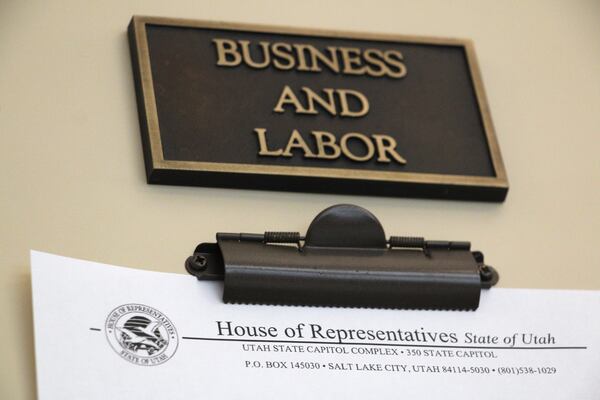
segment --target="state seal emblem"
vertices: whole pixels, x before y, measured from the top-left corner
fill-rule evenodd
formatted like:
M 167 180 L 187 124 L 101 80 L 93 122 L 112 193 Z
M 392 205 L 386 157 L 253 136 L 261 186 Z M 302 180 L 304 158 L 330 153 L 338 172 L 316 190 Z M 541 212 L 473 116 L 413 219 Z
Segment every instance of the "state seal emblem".
M 105 330 L 108 341 L 115 352 L 124 359 L 136 365 L 149 366 L 159 365 L 170 359 L 174 354 L 178 346 L 178 334 L 171 320 L 155 308 L 140 304 L 124 304 L 111 311 L 107 318 L 105 325 Z

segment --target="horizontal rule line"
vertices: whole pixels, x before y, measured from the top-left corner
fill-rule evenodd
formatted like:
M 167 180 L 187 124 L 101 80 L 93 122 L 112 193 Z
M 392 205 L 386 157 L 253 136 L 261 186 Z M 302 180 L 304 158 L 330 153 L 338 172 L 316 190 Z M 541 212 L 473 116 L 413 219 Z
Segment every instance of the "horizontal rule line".
M 483 346 L 440 345 L 410 344 L 365 343 L 339 342 L 315 341 L 276 340 L 262 339 L 243 339 L 221 338 L 208 338 L 183 336 L 182 339 L 190 340 L 207 341 L 241 342 L 264 343 L 306 344 L 342 345 L 363 346 L 381 346 L 404 347 L 440 348 L 475 349 L 500 350 L 585 350 L 588 346 L 555 346 L 531 347 Z
M 101 331 L 101 329 L 97 328 L 88 328 L 92 331 Z

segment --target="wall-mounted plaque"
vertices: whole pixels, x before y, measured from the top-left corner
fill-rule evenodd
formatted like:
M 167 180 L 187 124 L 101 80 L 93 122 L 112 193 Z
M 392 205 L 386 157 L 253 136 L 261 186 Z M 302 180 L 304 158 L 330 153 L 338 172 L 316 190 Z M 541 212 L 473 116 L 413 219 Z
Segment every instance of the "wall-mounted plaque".
M 128 26 L 148 183 L 378 195 L 501 201 L 507 196 L 508 184 L 471 42 L 466 40 L 308 30 L 145 17 L 134 17 Z

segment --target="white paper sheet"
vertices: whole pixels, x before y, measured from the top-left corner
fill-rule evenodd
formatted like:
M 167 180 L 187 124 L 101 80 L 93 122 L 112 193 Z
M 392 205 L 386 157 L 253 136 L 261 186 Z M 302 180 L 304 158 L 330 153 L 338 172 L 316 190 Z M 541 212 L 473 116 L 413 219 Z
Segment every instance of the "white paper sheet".
M 364 399 L 539 399 L 600 400 L 600 291 L 492 289 L 483 293 L 479 310 L 472 312 L 387 310 L 228 305 L 221 302 L 222 284 L 196 281 L 195 277 L 122 268 L 41 253 L 31 252 L 38 393 L 40 399 Z

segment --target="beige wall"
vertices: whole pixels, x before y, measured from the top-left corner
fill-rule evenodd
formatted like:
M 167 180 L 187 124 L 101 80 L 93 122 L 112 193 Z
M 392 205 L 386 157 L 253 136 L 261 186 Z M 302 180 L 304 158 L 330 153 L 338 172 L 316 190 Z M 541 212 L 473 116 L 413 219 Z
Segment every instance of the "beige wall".
M 183 273 L 182 261 L 198 242 L 212 240 L 216 231 L 305 230 L 313 215 L 327 206 L 342 202 L 357 203 L 373 211 L 383 222 L 388 234 L 420 235 L 433 239 L 470 240 L 501 273 L 501 287 L 600 289 L 600 252 L 598 248 L 600 211 L 600 2 L 596 1 L 296 1 L 292 2 L 170 1 L 13 1 L 1 0 L 0 5 L 0 285 L 1 344 L 0 395 L 2 399 L 33 399 L 35 391 L 28 252 L 31 248 L 75 257 L 140 268 Z M 473 38 L 511 186 L 507 201 L 503 204 L 398 199 L 157 186 L 146 185 L 145 181 L 134 91 L 125 29 L 133 14 L 419 35 Z

